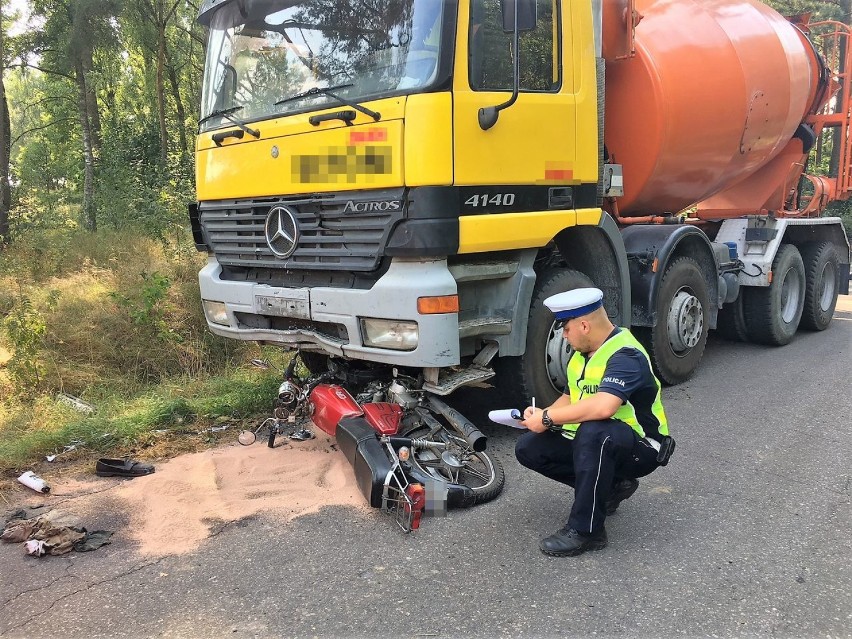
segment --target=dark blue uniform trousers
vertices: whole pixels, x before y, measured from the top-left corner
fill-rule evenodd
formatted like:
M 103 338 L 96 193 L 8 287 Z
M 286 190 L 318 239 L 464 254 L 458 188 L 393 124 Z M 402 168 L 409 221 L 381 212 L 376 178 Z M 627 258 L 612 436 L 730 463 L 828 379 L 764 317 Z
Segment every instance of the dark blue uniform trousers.
M 609 420 L 582 422 L 573 441 L 563 437 L 560 432 L 548 431 L 541 433 L 526 432 L 516 442 L 516 457 L 522 465 L 545 476 L 573 487 L 575 491 L 575 498 L 567 524 L 582 534 L 590 534 L 597 531 L 603 526 L 606 515 L 606 502 L 614 483 L 622 479 L 642 477 L 657 469 L 656 450 L 623 421 Z

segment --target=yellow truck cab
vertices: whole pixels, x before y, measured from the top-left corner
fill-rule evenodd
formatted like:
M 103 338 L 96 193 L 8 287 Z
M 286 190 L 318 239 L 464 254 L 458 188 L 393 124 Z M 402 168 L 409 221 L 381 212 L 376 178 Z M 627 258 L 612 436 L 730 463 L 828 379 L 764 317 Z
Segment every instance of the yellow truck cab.
M 209 28 L 196 160 L 197 202 L 189 208 L 196 245 L 210 257 L 200 274 L 201 295 L 210 330 L 219 335 L 300 349 L 311 366 L 321 367 L 329 355 L 420 370 L 427 391 L 444 396 L 461 385 L 494 376 L 515 402 L 535 396 L 545 405 L 563 391 L 568 355 L 559 330 L 541 301 L 556 292 L 591 284 L 603 289 L 608 313 L 616 324 L 646 326 L 655 366 L 665 381 L 676 383 L 692 375 L 722 306 L 738 299 L 741 260 L 729 243 L 712 242 L 700 227 L 683 225 L 624 235 L 603 202 L 622 193 L 621 166 L 604 163 L 602 17 L 607 9 L 624 22 L 625 55 L 631 54 L 633 2 L 591 0 L 203 0 L 198 20 Z M 660 284 L 667 263 L 686 253 L 703 274 L 669 291 Z M 831 268 L 849 267 L 847 251 Z M 760 257 L 772 263 L 775 247 Z M 839 254 L 847 239 L 836 239 Z

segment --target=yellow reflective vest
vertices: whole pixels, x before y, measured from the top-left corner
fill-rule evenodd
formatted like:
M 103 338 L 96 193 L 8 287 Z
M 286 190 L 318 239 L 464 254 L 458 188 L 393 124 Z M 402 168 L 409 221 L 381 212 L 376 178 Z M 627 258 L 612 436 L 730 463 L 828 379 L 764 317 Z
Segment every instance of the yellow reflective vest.
M 618 351 L 624 348 L 634 348 L 643 354 L 651 370 L 650 358 L 644 348 L 627 329 L 621 328 L 618 333 L 608 338 L 588 361 L 580 352 L 575 351 L 567 366 L 568 389 L 572 404 L 586 397 L 596 394 L 604 376 L 609 359 Z M 637 418 L 634 406 L 628 401 L 621 405 L 612 418 L 623 421 L 633 428 L 640 437 L 645 437 L 645 433 Z M 658 431 L 661 436 L 668 435 L 667 421 L 660 395 L 661 383 L 651 372 L 656 386 L 656 394 L 651 410 L 659 423 Z M 562 425 L 564 436 L 573 439 L 580 424 L 572 423 Z

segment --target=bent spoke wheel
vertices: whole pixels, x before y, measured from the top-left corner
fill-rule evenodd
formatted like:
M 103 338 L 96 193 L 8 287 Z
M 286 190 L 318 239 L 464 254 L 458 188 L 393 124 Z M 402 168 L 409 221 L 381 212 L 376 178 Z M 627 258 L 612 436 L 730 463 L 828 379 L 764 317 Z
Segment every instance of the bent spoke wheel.
M 772 268 L 773 276 L 769 287 L 752 287 L 745 290 L 744 309 L 747 330 L 750 339 L 758 343 L 781 346 L 789 343 L 795 334 L 802 316 L 805 300 L 805 271 L 801 255 L 795 246 L 788 244 L 782 244 L 775 257 Z
M 836 250 L 832 243 L 828 242 L 806 244 L 800 249 L 805 271 L 805 298 L 800 325 L 804 328 L 818 331 L 825 330 L 831 322 L 838 298 L 840 281 L 837 275 L 839 262 Z
M 697 262 L 691 258 L 680 257 L 671 262 L 663 275 L 658 292 L 656 310 L 656 324 L 650 329 L 640 329 L 635 332 L 647 349 L 656 374 L 661 381 L 671 385 L 680 383 L 692 376 L 700 361 L 706 345 L 708 330 L 708 311 L 709 305 L 706 281 Z
M 472 490 L 477 504 L 492 500 L 500 494 L 505 482 L 505 474 L 501 464 L 486 453 L 473 451 L 464 439 L 443 429 L 431 437 L 433 441 L 448 444 L 444 450 L 421 448 L 412 452 L 410 460 L 421 471 L 438 480 L 466 486 Z M 424 438 L 428 436 L 429 430 L 425 428 L 417 428 L 404 434 L 405 437 Z

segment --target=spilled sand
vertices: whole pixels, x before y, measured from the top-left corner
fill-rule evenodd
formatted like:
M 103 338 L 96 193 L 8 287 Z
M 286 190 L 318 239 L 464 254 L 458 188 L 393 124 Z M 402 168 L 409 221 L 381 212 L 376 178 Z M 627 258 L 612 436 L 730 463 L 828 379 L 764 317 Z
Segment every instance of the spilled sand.
M 116 537 L 130 541 L 141 555 L 155 557 L 190 552 L 224 524 L 262 513 L 286 522 L 332 505 L 350 506 L 367 512 L 371 510 L 358 488 L 352 468 L 333 440 L 316 428 L 316 438 L 303 442 L 285 440 L 272 450 L 261 441 L 247 447 L 236 444 L 202 452 L 184 455 L 156 465 L 155 474 L 131 479 L 103 478 L 53 481 L 51 495 L 38 498 L 48 508 L 55 507 L 79 517 L 83 524 L 91 531 L 98 516 L 107 513 L 124 522 Z

